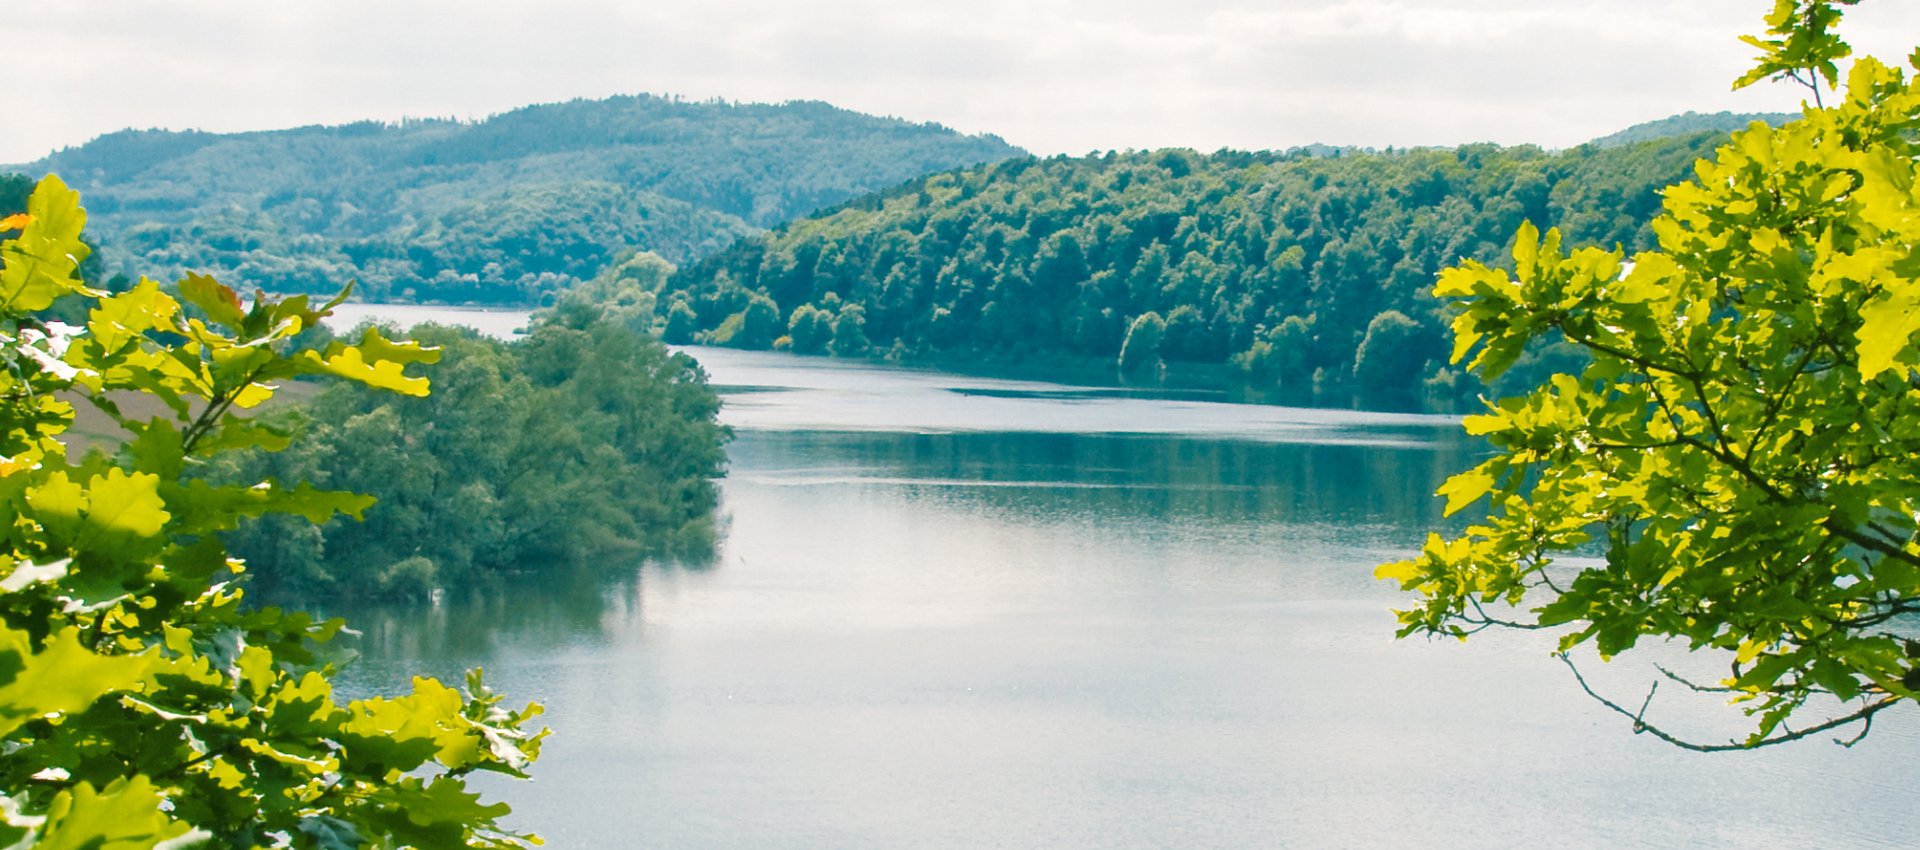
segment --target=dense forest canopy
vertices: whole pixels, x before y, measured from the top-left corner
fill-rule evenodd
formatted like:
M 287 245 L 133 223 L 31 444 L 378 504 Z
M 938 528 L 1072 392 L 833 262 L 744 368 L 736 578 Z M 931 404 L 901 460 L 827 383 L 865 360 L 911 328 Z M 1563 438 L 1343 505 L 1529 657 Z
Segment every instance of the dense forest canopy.
M 596 560 L 653 554 L 697 557 L 711 548 L 726 429 L 715 421 L 720 402 L 697 365 L 594 305 L 568 302 L 568 308 L 537 321 L 526 338 L 510 342 L 486 339 L 465 328 L 417 327 L 407 336 L 440 351 L 432 395 L 406 399 L 337 385 L 287 413 L 301 439 L 282 453 L 238 456 L 225 471 L 232 480 L 298 480 L 373 495 L 378 501 L 361 521 L 330 520 L 314 526 L 289 518 L 265 518 L 230 534 L 231 549 L 248 561 L 257 588 L 273 598 L 343 597 L 423 600 L 436 588 L 457 592 L 496 588 L 514 578 L 575 569 Z
M 853 355 L 874 352 L 914 359 L 1101 362 L 1150 379 L 1165 369 L 1239 373 L 1251 386 L 1279 397 L 1334 404 L 1459 396 L 1467 387 L 1445 364 L 1447 314 L 1430 293 L 1436 271 L 1464 257 L 1497 261 L 1523 219 L 1558 224 L 1573 242 L 1645 248 L 1663 187 L 1681 178 L 1725 135 L 1706 133 L 1605 148 L 1589 145 L 1562 152 L 1485 145 L 1383 152 L 1317 149 L 1278 153 L 1159 151 L 1009 161 L 927 177 L 759 235 L 681 269 L 660 293 L 658 305 L 668 340 Z
M 332 292 L 348 279 L 359 280 L 361 298 L 527 305 L 592 274 L 626 253 L 645 249 L 679 262 L 719 249 L 743 235 L 928 172 L 1005 159 L 1023 153 L 993 136 L 965 136 L 940 126 L 867 116 L 816 102 L 734 104 L 633 96 L 525 107 L 481 121 L 421 120 L 230 134 L 132 130 L 111 134 L 14 169 L 37 175 L 56 171 L 88 194 L 91 235 L 100 241 L 109 270 L 133 265 L 162 274 L 194 269 L 283 292 Z
M 668 340 L 846 355 L 1015 363 L 1057 376 L 1118 366 L 1133 380 L 1234 378 L 1258 397 L 1332 404 L 1450 403 L 1477 390 L 1443 362 L 1446 315 L 1425 290 L 1438 269 L 1463 257 L 1497 261 L 1521 219 L 1557 224 L 1576 242 L 1644 248 L 1661 187 L 1680 179 L 1730 126 L 1782 116 L 1690 113 L 1635 126 L 1566 152 L 1484 145 L 1382 152 L 1317 146 L 1270 153 L 1161 151 L 1031 159 L 996 139 L 863 116 L 815 103 L 745 107 L 641 97 L 530 107 L 480 122 L 424 121 L 239 134 L 125 132 L 49 157 L 95 184 L 104 254 L 168 268 L 215 268 L 285 291 L 325 291 L 352 277 L 364 298 L 462 303 L 543 304 L 636 256 L 683 267 L 667 284 L 650 274 L 648 316 Z M 1568 349 L 1546 345 L 1512 373 L 1515 387 L 1567 361 Z M 857 190 L 969 161 L 981 163 L 855 198 Z M 841 205 L 780 225 L 831 200 Z

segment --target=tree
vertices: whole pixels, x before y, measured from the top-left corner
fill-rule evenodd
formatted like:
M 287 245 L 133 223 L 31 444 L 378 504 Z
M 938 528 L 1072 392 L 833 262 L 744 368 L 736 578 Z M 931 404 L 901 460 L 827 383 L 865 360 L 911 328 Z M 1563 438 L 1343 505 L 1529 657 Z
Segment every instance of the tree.
M 666 325 L 662 333 L 662 340 L 670 344 L 685 345 L 693 342 L 698 328 L 698 318 L 692 307 L 683 299 L 674 299 L 668 310 Z
M 1192 304 L 1183 303 L 1168 313 L 1165 322 L 1165 333 L 1160 346 L 1160 350 L 1165 359 L 1192 362 L 1206 361 L 1213 352 L 1206 322 Z
M 1464 635 L 1488 626 L 1561 627 L 1560 654 L 1589 643 L 1606 659 L 1656 637 L 1727 656 L 1729 674 L 1717 683 L 1683 683 L 1725 693 L 1755 721 L 1750 735 L 1724 743 L 1698 743 L 1649 722 L 1650 692 L 1637 712 L 1580 685 L 1642 730 L 1689 749 L 1714 750 L 1770 745 L 1857 723 L 1863 736 L 1874 717 L 1920 693 L 1920 648 L 1912 615 L 1920 612 L 1920 287 L 1914 276 L 1920 207 L 1915 194 L 1920 133 L 1920 87 L 1900 70 L 1866 57 L 1853 64 L 1841 100 L 1821 106 L 1821 84 L 1834 84 L 1848 47 L 1830 34 L 1840 12 L 1830 0 L 1778 0 L 1758 69 L 1736 85 L 1783 76 L 1813 87 L 1817 99 L 1798 120 L 1775 129 L 1756 123 L 1697 166 L 1699 180 L 1667 189 L 1656 249 L 1633 256 L 1591 247 L 1564 253 L 1559 234 L 1523 227 L 1515 243 L 1513 275 L 1474 262 L 1443 272 L 1435 292 L 1461 300 L 1453 357 L 1491 379 L 1534 344 L 1560 337 L 1590 354 L 1590 365 L 1467 419 L 1467 431 L 1487 437 L 1498 454 L 1441 487 L 1450 514 L 1490 495 L 1490 515 L 1452 540 L 1433 534 L 1418 558 L 1382 566 L 1378 573 L 1423 597 L 1400 615 L 1401 632 Z M 1603 546 L 1603 564 L 1574 570 L 1558 557 Z
M 1148 375 L 1157 374 L 1163 366 L 1161 347 L 1166 334 L 1166 322 L 1155 312 L 1150 311 L 1135 318 L 1128 328 L 1118 359 L 1119 370 L 1125 375 Z
M 1373 317 L 1356 352 L 1353 370 L 1357 393 L 1368 401 L 1411 396 L 1407 376 L 1421 374 L 1426 363 L 1429 339 L 1418 323 L 1397 310 L 1386 310 Z
M 524 841 L 498 825 L 507 806 L 482 803 L 463 778 L 476 770 L 523 776 L 544 735 L 523 730 L 539 707 L 511 710 L 472 672 L 464 692 L 418 677 L 410 695 L 338 701 L 331 681 L 345 655 L 330 644 L 343 623 L 242 605 L 241 563 L 226 556 L 217 536 L 249 517 L 361 515 L 372 499 L 269 479 L 224 486 L 205 477 L 209 459 L 231 452 L 282 449 L 292 436 L 266 421 L 240 415 L 270 400 L 278 381 L 323 373 L 414 396 L 427 392 L 427 381 L 404 370 L 435 359 L 435 352 L 366 331 L 358 342 L 288 353 L 289 340 L 327 314 L 303 298 L 244 300 L 210 278 L 189 274 L 171 296 L 150 279 L 112 297 L 85 287 L 75 272 L 88 251 L 79 238 L 85 218 L 75 193 L 50 176 L 36 187 L 25 214 L 0 220 L 0 231 L 20 231 L 0 248 L 0 501 L 8 510 L 0 556 L 0 844 L 39 847 L 521 847 Z M 129 438 L 112 454 L 70 446 L 79 405 Z M 72 299 L 90 306 L 84 328 L 41 320 L 42 312 Z
M 553 317 L 562 324 L 583 328 L 595 321 L 614 321 L 640 333 L 651 333 L 655 327 L 658 302 L 657 294 L 675 267 L 652 252 L 639 252 L 615 265 L 610 266 L 594 277 L 558 293 L 552 308 Z
M 848 304 L 841 307 L 837 318 L 833 323 L 831 350 L 836 355 L 844 357 L 853 357 L 865 355 L 869 351 L 871 344 L 865 332 L 865 312 L 858 304 Z
M 34 182 L 24 175 L 14 174 L 0 175 L 0 213 L 11 215 L 25 210 L 27 200 L 34 186 Z
M 779 310 L 773 301 L 763 295 L 755 294 L 750 297 L 742 310 L 729 316 L 720 326 L 713 331 L 708 340 L 710 344 L 747 349 L 766 349 L 780 335 L 781 325 Z
M 277 292 L 331 293 L 350 274 L 363 298 L 529 305 L 546 302 L 632 249 L 651 249 L 676 262 L 708 254 L 760 229 L 928 173 L 1025 154 L 999 139 L 852 113 L 817 104 L 761 105 L 681 102 L 643 96 L 531 106 L 474 122 L 429 119 L 230 134 L 152 130 L 111 133 L 26 166 L 31 173 L 85 174 L 96 181 L 94 231 L 116 267 L 132 264 L 168 272 L 189 268 L 245 280 Z M 799 303 L 775 296 L 786 309 Z
M 654 252 L 648 251 L 638 251 L 602 271 L 599 277 L 609 279 L 617 283 L 630 283 L 643 292 L 658 293 L 676 270 L 674 265 Z
M 834 334 L 833 316 L 809 304 L 803 304 L 793 310 L 789 319 L 788 332 L 792 352 L 804 354 L 818 354 L 826 349 Z

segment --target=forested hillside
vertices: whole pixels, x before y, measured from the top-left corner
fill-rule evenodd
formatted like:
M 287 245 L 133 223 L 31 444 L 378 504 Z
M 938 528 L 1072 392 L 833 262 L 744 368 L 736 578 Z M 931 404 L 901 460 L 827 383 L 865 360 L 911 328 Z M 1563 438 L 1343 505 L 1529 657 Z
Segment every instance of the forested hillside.
M 1662 119 L 1641 123 L 1593 140 L 1589 144 L 1602 148 L 1708 132 L 1730 133 L 1757 121 L 1776 127 L 1799 116 L 1791 113 L 1735 113 L 1727 111 L 1712 113 L 1700 113 L 1690 111 Z
M 732 346 L 953 361 L 1116 363 L 1135 376 L 1152 379 L 1166 369 L 1222 376 L 1230 366 L 1258 393 L 1325 403 L 1451 398 L 1470 391 L 1445 364 L 1446 311 L 1429 295 L 1435 272 L 1465 256 L 1498 262 L 1522 220 L 1561 226 L 1572 242 L 1646 247 L 1661 188 L 1683 177 L 1724 135 L 1700 135 L 1600 149 L 1591 145 L 1557 153 L 1486 145 L 1377 153 L 1321 150 L 1274 154 L 1169 150 L 1078 158 L 1023 159 L 928 177 L 749 239 L 675 274 L 658 300 L 668 341 L 702 340 Z
M 89 198 L 89 234 L 100 240 L 109 272 L 131 266 L 159 276 L 192 270 L 284 292 L 329 292 L 356 278 L 362 298 L 526 305 L 595 272 L 625 253 L 646 249 L 678 262 L 716 250 L 746 234 L 929 172 L 994 161 L 1022 153 L 994 136 L 964 136 L 942 127 L 873 117 L 814 102 L 738 105 L 637 96 L 526 107 L 475 123 L 431 119 L 232 134 L 132 130 L 108 135 L 11 170 L 60 174 Z

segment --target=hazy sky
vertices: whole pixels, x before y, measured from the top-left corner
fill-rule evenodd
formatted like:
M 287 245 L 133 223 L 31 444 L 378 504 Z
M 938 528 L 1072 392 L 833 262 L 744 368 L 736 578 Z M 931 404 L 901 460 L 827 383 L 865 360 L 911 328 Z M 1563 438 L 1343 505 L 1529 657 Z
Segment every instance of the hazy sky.
M 60 0 L 29 5 L 0 17 L 0 77 L 6 80 L 8 114 L 0 122 L 0 162 L 21 162 L 126 126 L 227 131 L 417 116 L 480 117 L 531 103 L 642 92 L 751 101 L 807 99 L 1001 136 L 1040 154 L 1171 146 L 1260 149 L 1319 142 L 1381 146 L 1491 141 L 1565 147 L 1637 122 L 1692 109 L 1756 111 L 1795 109 L 1800 94 L 1779 84 L 1728 92 L 1754 52 L 1736 36 L 1759 31 L 1768 0 L 946 0 L 325 0 Z M 1868 0 L 1850 13 L 1845 32 L 1859 50 L 1898 60 L 1920 42 L 1920 1 Z

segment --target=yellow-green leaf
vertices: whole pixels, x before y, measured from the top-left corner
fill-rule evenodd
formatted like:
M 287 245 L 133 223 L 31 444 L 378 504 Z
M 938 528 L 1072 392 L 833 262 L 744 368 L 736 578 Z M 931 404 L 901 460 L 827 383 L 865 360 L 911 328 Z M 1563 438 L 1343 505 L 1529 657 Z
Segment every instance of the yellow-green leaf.
M 147 656 L 104 656 L 93 653 L 80 642 L 78 629 L 69 627 L 47 637 L 44 647 L 36 651 L 28 633 L 0 626 L 0 671 L 11 671 L 11 677 L 0 683 L 0 735 L 8 734 L 29 720 L 84 710 L 106 694 L 133 689 L 142 681 L 152 664 Z
M 1437 494 L 1447 498 L 1445 514 L 1450 516 L 1483 496 L 1493 488 L 1496 478 L 1482 467 L 1452 476 L 1438 489 Z
M 158 492 L 159 480 L 157 475 L 142 473 L 129 474 L 116 468 L 89 480 L 87 523 L 104 531 L 120 532 L 142 537 L 152 537 L 158 534 L 170 517 Z
M 345 347 L 325 358 L 311 351 L 301 353 L 302 358 L 325 372 L 362 383 L 375 388 L 386 389 L 412 396 L 426 396 L 431 386 L 427 378 L 405 375 L 402 364 L 394 361 L 379 361 L 371 363 L 365 360 L 360 350 L 352 347 Z
M 1920 306 L 1910 292 L 1893 293 L 1889 292 L 1870 301 L 1860 309 L 1861 325 L 1857 331 L 1859 371 L 1863 380 L 1869 380 L 1881 373 L 1893 368 L 1901 353 L 1906 350 L 1913 333 L 1920 330 Z
M 171 817 L 165 796 L 145 775 L 117 780 L 97 792 L 90 783 L 83 782 L 57 796 L 50 808 L 42 833 L 32 845 L 36 850 L 156 850 L 160 848 L 183 848 L 197 844 L 211 836 Z

